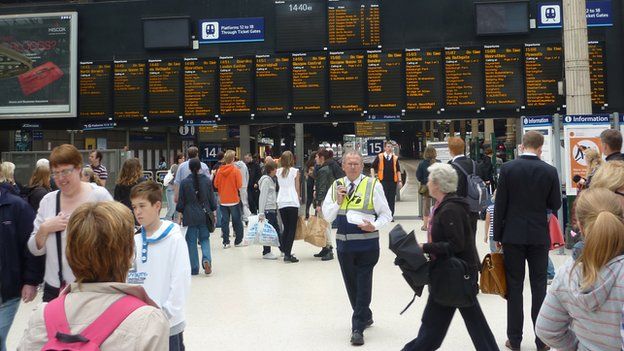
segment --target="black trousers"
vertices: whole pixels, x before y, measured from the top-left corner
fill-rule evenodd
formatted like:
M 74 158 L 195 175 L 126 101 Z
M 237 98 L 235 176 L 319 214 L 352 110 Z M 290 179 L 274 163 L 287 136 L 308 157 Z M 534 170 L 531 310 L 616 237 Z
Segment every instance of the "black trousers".
M 292 249 L 294 241 L 297 224 L 298 216 L 298 207 L 286 207 L 279 209 L 280 215 L 282 219 L 283 225 L 283 231 L 282 236 L 281 247 L 286 257 L 290 257 L 292 253 Z
M 457 308 L 444 306 L 436 303 L 430 295 L 422 317 L 422 323 L 417 338 L 405 345 L 402 351 L 424 351 L 437 350 L 441 345 L 447 333 L 450 323 Z M 478 302 L 474 306 L 459 309 L 474 346 L 477 351 L 482 351 L 499 350 L 496 342 Z
M 549 248 L 545 245 L 525 245 L 509 244 L 503 243 L 504 259 L 508 292 L 507 303 L 507 336 L 512 346 L 519 346 L 522 340 L 524 315 L 523 310 L 523 290 L 525 274 L 525 260 L 528 264 L 532 298 L 531 315 L 534 327 L 540 309 L 546 294 L 547 286 L 547 276 L 548 254 Z M 540 339 L 536 337 L 535 342 L 538 347 L 542 347 L 544 344 Z
M 469 213 L 470 223 L 473 236 L 474 235 L 476 235 L 477 231 L 477 225 L 479 218 L 479 213 L 475 212 L 471 212 Z
M 373 270 L 379 259 L 380 250 L 371 250 L 373 251 L 355 252 L 337 252 L 338 259 L 349 299 L 353 310 L 352 321 L 352 330 L 356 330 L 363 331 L 367 322 L 372 319 L 372 312 L 369 307 L 372 299 L 372 286 Z
M 384 192 L 386 198 L 390 209 L 392 213 L 392 215 L 394 215 L 395 209 L 395 204 L 397 187 L 397 183 L 395 182 L 391 179 L 392 180 L 385 180 L 381 181 L 381 182 Z

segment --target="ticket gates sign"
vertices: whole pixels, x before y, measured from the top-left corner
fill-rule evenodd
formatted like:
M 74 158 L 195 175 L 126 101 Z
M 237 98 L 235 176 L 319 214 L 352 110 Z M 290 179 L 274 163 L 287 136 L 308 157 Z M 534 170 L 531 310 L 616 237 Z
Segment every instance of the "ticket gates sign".
M 587 163 L 585 157 L 585 152 L 590 149 L 597 150 L 601 155 L 603 150 L 600 140 L 600 135 L 602 131 L 610 128 L 610 116 L 606 114 L 602 115 L 568 115 L 564 117 L 564 134 L 565 154 L 564 158 L 566 174 L 566 191 L 567 195 L 577 195 L 576 185 L 572 180 L 575 175 L 579 175 L 584 178 L 587 176 Z

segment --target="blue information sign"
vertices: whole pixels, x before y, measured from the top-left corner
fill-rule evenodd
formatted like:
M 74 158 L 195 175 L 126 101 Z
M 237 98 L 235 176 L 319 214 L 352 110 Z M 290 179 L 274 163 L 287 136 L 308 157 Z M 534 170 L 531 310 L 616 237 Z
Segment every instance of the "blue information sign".
M 563 120 L 564 124 L 593 124 L 591 125 L 600 124 L 610 124 L 610 114 L 597 114 L 595 115 L 566 115 Z
M 530 126 L 547 126 L 552 125 L 552 116 L 546 115 L 544 116 L 527 116 L 522 118 L 523 126 L 527 127 Z
M 264 25 L 264 17 L 250 17 L 248 18 L 235 18 L 213 19 L 203 19 L 199 21 L 199 32 L 200 34 L 199 43 L 202 44 L 237 42 L 253 42 L 264 41 L 264 36 L 265 32 Z
M 611 0 L 601 0 L 597 1 L 586 1 L 586 13 L 587 27 L 612 26 L 613 24 L 612 7 Z M 551 2 L 547 3 L 542 3 L 538 5 L 538 28 L 561 28 L 563 23 L 562 6 L 560 2 Z

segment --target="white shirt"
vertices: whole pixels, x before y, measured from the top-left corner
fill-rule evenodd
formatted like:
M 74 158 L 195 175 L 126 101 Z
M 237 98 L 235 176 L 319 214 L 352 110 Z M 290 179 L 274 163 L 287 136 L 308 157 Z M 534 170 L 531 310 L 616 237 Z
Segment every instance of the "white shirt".
M 384 156 L 386 160 L 391 160 L 393 156 L 393 154 L 392 153 L 388 154 L 389 153 L 384 153 Z
M 141 251 L 143 244 L 142 237 L 140 233 L 134 236 L 135 246 L 135 257 L 133 266 L 128 274 L 127 283 L 142 285 L 148 295 L 163 311 L 169 320 L 170 328 L 177 327 L 170 332 L 172 336 L 184 330 L 185 322 L 185 308 L 191 284 L 191 270 L 187 244 L 178 225 L 174 223 L 174 226 L 165 238 L 157 242 L 148 244 L 147 261 L 143 264 Z M 160 236 L 172 222 L 162 219 L 162 224 L 150 238 L 154 239 Z
M 377 215 L 377 220 L 373 223 L 376 230 L 378 230 L 391 221 L 393 217 L 384 193 L 381 183 L 378 180 L 375 184 L 373 194 L 373 203 L 375 211 Z M 340 206 L 334 199 L 338 197 L 333 195 L 336 187 L 332 186 L 328 192 L 323 202 L 322 209 L 323 216 L 327 222 L 331 223 L 337 216 Z M 354 190 L 365 176 L 361 175 L 352 182 L 346 177 L 342 178 L 344 181 L 348 191 L 350 184 L 354 183 Z
M 34 223 L 34 228 L 27 244 L 29 250 L 33 255 L 38 256 L 46 255 L 44 281 L 48 284 L 56 288 L 60 287 L 58 272 L 59 267 L 55 232 L 49 234 L 43 247 L 38 250 L 35 237 L 41 225 L 45 220 L 56 216 L 56 197 L 59 190 L 46 194 L 42 199 Z M 66 249 L 66 241 L 67 235 L 66 230 L 61 232 L 61 250 L 63 279 L 69 284 L 75 281 L 75 277 L 69 266 L 65 253 Z M 85 203 L 91 202 L 110 201 L 114 201 L 110 194 L 105 188 L 97 186 L 93 183 L 89 183 L 93 189 L 89 195 L 88 199 Z
M 529 152 L 524 152 L 520 155 L 523 156 L 532 156 L 537 157 L 537 154 Z
M 287 207 L 295 207 L 299 208 L 300 204 L 299 201 L 299 197 L 297 193 L 296 188 L 295 180 L 298 173 L 298 169 L 294 167 L 290 167 L 287 177 L 282 177 L 283 168 L 278 168 L 276 172 L 276 176 L 278 181 L 279 189 L 277 197 L 278 208 L 281 209 Z

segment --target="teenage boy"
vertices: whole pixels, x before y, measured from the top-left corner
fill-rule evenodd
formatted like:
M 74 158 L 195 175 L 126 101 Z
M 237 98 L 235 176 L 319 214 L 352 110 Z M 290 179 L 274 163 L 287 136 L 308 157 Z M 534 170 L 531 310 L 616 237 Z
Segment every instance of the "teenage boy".
M 141 226 L 140 231 L 134 236 L 135 242 L 135 257 L 134 264 L 128 275 L 128 283 L 142 285 L 150 298 L 163 310 L 167 317 L 170 325 L 169 350 L 174 351 L 184 350 L 183 337 L 183 332 L 186 325 L 185 318 L 185 306 L 190 288 L 190 263 L 187 245 L 178 225 L 170 221 L 159 219 L 162 205 L 162 191 L 159 185 L 153 181 L 145 181 L 133 187 L 130 195 L 132 206 L 136 219 Z

